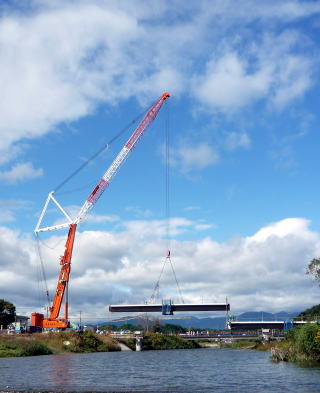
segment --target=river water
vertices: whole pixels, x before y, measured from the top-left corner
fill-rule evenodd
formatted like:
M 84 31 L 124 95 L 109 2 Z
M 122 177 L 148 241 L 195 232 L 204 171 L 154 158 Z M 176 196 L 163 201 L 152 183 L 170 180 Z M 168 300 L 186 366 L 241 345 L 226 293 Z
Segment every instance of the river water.
M 263 393 L 288 392 L 302 393 L 320 392 L 320 367 L 301 367 L 287 363 L 272 363 L 269 359 L 269 353 L 246 350 L 220 349 L 205 349 L 153 351 L 137 352 L 122 352 L 58 355 L 20 358 L 0 358 L 0 390 L 67 392 L 179 392 L 187 393 L 198 392 L 226 392 Z

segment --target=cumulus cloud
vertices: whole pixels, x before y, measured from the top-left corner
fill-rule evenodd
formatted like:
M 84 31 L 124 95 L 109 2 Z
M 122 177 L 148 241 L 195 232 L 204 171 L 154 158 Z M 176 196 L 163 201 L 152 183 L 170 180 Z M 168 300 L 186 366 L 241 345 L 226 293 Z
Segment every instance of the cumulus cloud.
M 148 2 L 106 2 L 72 1 L 60 2 L 34 1 L 29 13 L 24 15 L 17 9 L 5 7 L 0 24 L 0 80 L 2 99 L 0 126 L 0 148 L 3 152 L 16 142 L 41 136 L 55 129 L 60 123 L 73 121 L 92 113 L 102 104 L 113 106 L 119 102 L 134 97 L 145 103 L 167 89 L 178 97 L 180 93 L 192 98 L 193 105 L 197 107 L 197 102 L 210 111 L 232 112 L 263 99 L 280 109 L 305 93 L 312 85 L 312 72 L 316 59 L 312 54 L 312 43 L 305 44 L 303 54 L 299 48 L 298 42 L 307 43 L 305 38 L 297 29 L 263 36 L 250 28 L 250 24 L 258 20 L 263 23 L 292 21 L 318 14 L 320 8 L 313 2 L 299 2 L 295 1 L 259 3 L 243 0 L 240 7 L 235 7 L 235 1 L 218 2 L 212 7 L 212 2 L 202 1 L 178 7 L 182 17 L 174 22 L 169 16 L 178 2 L 163 2 L 152 5 Z M 234 28 L 239 35 L 229 34 Z M 201 64 L 205 65 L 201 72 Z
M 190 172 L 204 169 L 212 165 L 216 164 L 219 160 L 219 156 L 217 152 L 214 147 L 206 143 L 190 144 L 184 143 L 176 148 L 172 148 L 171 160 L 171 164 L 180 168 L 182 173 L 186 174 Z
M 153 216 L 153 212 L 149 209 L 142 209 L 141 207 L 137 206 L 127 206 L 125 210 L 133 213 L 137 217 L 142 218 L 149 218 Z
M 30 179 L 34 179 L 42 176 L 43 174 L 43 169 L 41 168 L 37 168 L 39 169 L 34 168 L 32 163 L 28 162 L 24 162 L 26 163 L 22 163 L 14 165 L 8 170 L 6 171 L 0 171 L 0 180 L 2 180 L 7 183 L 12 184 L 25 181 Z
M 138 33 L 138 28 L 134 19 L 122 13 L 84 4 L 75 13 L 72 6 L 48 11 L 42 11 L 26 17 L 5 17 L 0 24 L 1 62 L 1 78 L 2 94 L 7 98 L 3 103 L 0 127 L 2 136 L 1 147 L 7 147 L 14 141 L 23 137 L 32 138 L 47 132 L 59 122 L 74 120 L 93 111 L 95 101 L 103 99 L 111 103 L 115 94 L 122 96 L 119 90 L 104 88 L 121 74 L 124 75 L 125 54 L 119 56 L 124 41 L 130 42 Z M 94 52 L 99 46 L 104 59 L 99 59 Z M 103 67 L 104 72 L 98 72 L 99 67 Z
M 251 145 L 251 140 L 248 134 L 245 132 L 238 133 L 234 132 L 231 132 L 226 135 L 225 142 L 226 149 L 231 151 L 235 150 L 239 148 L 243 148 L 248 149 Z
M 192 206 L 187 206 L 183 209 L 186 211 L 194 211 L 202 209 L 199 207 L 201 206 L 196 206 L 190 205 Z
M 115 215 L 102 215 L 92 214 L 92 213 L 85 217 L 87 222 L 96 223 L 110 223 L 119 221 L 119 217 Z
M 0 165 L 3 165 L 13 160 L 21 154 L 22 154 L 25 146 L 22 144 L 18 145 L 12 145 L 9 150 L 5 148 L 4 149 L 0 149 Z
M 269 152 L 269 156 L 273 162 L 276 169 L 289 169 L 295 167 L 297 164 L 294 150 L 293 150 L 292 146 L 288 145 L 280 148 L 277 150 L 273 150 Z
M 305 267 L 309 261 L 320 254 L 320 235 L 310 229 L 310 222 L 302 218 L 289 218 L 265 226 L 251 236 L 231 239 L 227 242 L 218 242 L 209 237 L 188 241 L 171 240 L 171 258 L 186 302 L 201 302 L 202 298 L 214 301 L 223 301 L 227 295 L 234 313 L 251 310 L 279 311 L 283 310 L 298 311 L 314 304 L 314 300 L 319 290 L 305 273 Z M 101 307 L 113 303 L 139 303 L 149 299 L 164 263 L 167 241 L 162 236 L 162 223 L 151 223 L 149 231 L 144 228 L 150 223 L 144 221 L 141 225 L 134 223 L 118 233 L 111 233 L 104 231 L 86 231 L 77 233 L 73 259 L 70 287 L 70 300 L 72 313 L 90 306 L 91 314 L 102 312 Z M 22 234 L 3 227 L 0 230 L 0 246 L 3 251 L 0 259 L 2 279 L 1 290 L 2 296 L 17 303 L 17 306 L 23 308 L 36 305 L 38 296 L 35 268 L 37 259 L 35 249 L 30 239 Z M 41 246 L 43 258 L 46 263 L 46 270 L 49 289 L 54 292 L 59 266 L 59 256 L 63 252 L 65 238 L 61 236 L 52 236 Z M 170 266 L 166 265 L 160 285 L 160 297 L 177 299 L 179 295 Z M 195 227 L 199 224 L 190 221 L 190 226 Z M 155 231 L 155 225 L 161 228 Z
M 209 225 L 196 222 L 183 218 L 178 217 L 170 218 L 169 222 L 165 220 L 153 220 L 145 221 L 141 220 L 131 221 L 124 222 L 123 225 L 129 233 L 135 234 L 142 238 L 154 237 L 155 235 L 161 237 L 166 235 L 167 231 L 167 225 L 169 224 L 170 228 L 170 232 L 172 236 L 180 235 L 187 232 L 191 230 L 200 230 L 207 229 L 211 226 Z
M 241 3 L 241 7 L 235 7 L 235 2 L 232 0 L 222 2 L 217 4 L 216 7 L 208 7 L 210 0 L 207 0 L 201 4 L 208 9 L 206 13 L 221 16 L 227 12 L 230 19 L 245 22 L 259 20 L 260 23 L 267 23 L 275 19 L 285 21 L 291 21 L 320 13 L 320 7 L 318 3 L 313 1 L 307 1 L 301 2 L 298 0 L 285 0 L 280 3 L 277 1 L 271 0 L 266 3 L 262 2 L 257 3 L 255 0 L 243 0 Z
M 281 109 L 288 104 L 305 93 L 312 83 L 313 62 L 311 57 L 306 57 L 304 52 L 298 49 L 301 38 L 296 32 L 286 31 L 279 35 L 267 34 L 263 37 L 255 41 L 253 45 L 238 50 L 239 43 L 234 44 L 235 48 L 231 47 L 223 47 L 220 51 L 219 55 L 215 54 L 206 64 L 206 68 L 204 73 L 194 76 L 193 87 L 194 93 L 206 109 L 213 109 L 223 112 L 235 112 L 258 101 L 265 100 L 277 109 Z
M 216 60 L 209 61 L 206 66 L 206 72 L 200 76 L 194 78 L 194 90 L 198 100 L 208 107 L 212 107 L 224 111 L 232 111 L 248 105 L 253 101 L 260 98 L 266 94 L 270 81 L 270 77 L 265 70 L 260 70 L 254 73 L 247 72 L 248 65 L 243 62 L 237 54 L 233 52 L 228 52 Z
M 21 200 L 0 200 L 0 221 L 1 223 L 12 222 L 16 220 L 16 215 L 18 211 L 28 209 L 30 205 L 30 202 Z

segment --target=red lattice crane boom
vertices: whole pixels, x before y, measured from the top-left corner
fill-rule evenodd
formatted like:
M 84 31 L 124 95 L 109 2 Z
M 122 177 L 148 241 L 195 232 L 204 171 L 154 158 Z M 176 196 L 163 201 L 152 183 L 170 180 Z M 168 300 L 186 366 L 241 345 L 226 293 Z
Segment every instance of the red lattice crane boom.
M 68 315 L 68 299 L 66 299 L 64 317 L 59 318 L 60 311 L 65 295 L 68 290 L 68 286 L 71 267 L 72 254 L 77 225 L 82 220 L 97 201 L 108 186 L 120 167 L 137 144 L 151 123 L 156 117 L 165 100 L 170 97 L 170 93 L 163 93 L 153 106 L 148 111 L 141 122 L 130 137 L 102 177 L 85 202 L 74 220 L 70 217 L 54 197 L 54 192 L 50 192 L 40 216 L 34 232 L 36 233 L 69 227 L 68 237 L 66 242 L 64 255 L 60 259 L 61 266 L 56 290 L 50 310 L 50 314 L 48 318 L 44 318 L 43 314 L 36 313 L 32 313 L 31 320 L 31 326 L 43 328 L 66 328 L 69 326 Z M 46 227 L 40 227 L 50 201 L 54 202 L 67 219 L 67 223 Z

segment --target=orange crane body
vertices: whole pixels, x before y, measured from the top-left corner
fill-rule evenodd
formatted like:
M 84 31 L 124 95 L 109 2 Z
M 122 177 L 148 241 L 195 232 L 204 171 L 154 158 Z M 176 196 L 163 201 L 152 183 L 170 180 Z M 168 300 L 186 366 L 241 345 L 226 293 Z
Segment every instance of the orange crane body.
M 65 302 L 64 318 L 58 318 L 65 293 L 68 287 L 69 278 L 71 269 L 71 264 L 72 254 L 77 224 L 71 224 L 65 246 L 65 250 L 64 254 L 60 259 L 60 264 L 61 266 L 55 294 L 52 304 L 50 308 L 50 315 L 48 318 L 44 318 L 43 314 L 36 313 L 32 313 L 31 324 L 33 326 L 38 326 L 42 328 L 56 328 L 63 329 L 69 327 L 68 314 L 68 299 Z

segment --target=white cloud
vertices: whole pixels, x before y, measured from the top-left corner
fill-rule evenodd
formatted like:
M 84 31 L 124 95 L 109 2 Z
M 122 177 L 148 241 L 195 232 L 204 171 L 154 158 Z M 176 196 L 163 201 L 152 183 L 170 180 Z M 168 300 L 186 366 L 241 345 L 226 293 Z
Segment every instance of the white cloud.
M 218 242 L 208 237 L 191 241 L 171 240 L 171 257 L 185 300 L 192 302 L 201 302 L 202 298 L 222 302 L 227 295 L 234 313 L 250 310 L 279 311 L 284 310 L 298 311 L 313 305 L 320 290 L 305 273 L 306 266 L 309 261 L 320 254 L 320 234 L 310 230 L 309 221 L 301 218 L 289 218 L 266 226 L 251 236 L 233 239 L 227 242 Z M 167 244 L 166 240 L 160 238 L 164 233 L 162 223 L 135 222 L 126 226 L 124 231 L 114 234 L 102 231 L 87 231 L 78 233 L 75 244 L 71 277 L 70 296 L 71 312 L 75 313 L 80 309 L 85 310 L 91 309 L 91 315 L 101 312 L 101 306 L 119 302 L 144 302 L 151 294 L 164 262 Z M 1 281 L 1 296 L 16 303 L 19 308 L 35 305 L 38 298 L 37 283 L 35 271 L 36 255 L 34 246 L 29 238 L 3 227 L 0 230 L 0 246 L 3 251 L 0 257 L 1 273 L 6 279 Z M 50 292 L 54 292 L 59 268 L 59 256 L 64 247 L 64 237 L 54 236 L 44 242 L 52 248 L 42 247 Z M 170 267 L 166 266 L 160 286 L 160 294 L 164 297 L 178 297 L 176 285 Z M 198 224 L 180 219 L 181 226 L 193 227 Z M 145 226 L 150 224 L 151 231 L 146 231 Z
M 244 22 L 259 20 L 260 23 L 268 23 L 272 20 L 292 21 L 293 20 L 298 19 L 312 15 L 320 14 L 320 7 L 318 3 L 313 1 L 285 0 L 280 2 L 276 0 L 270 0 L 267 2 L 257 2 L 254 0 L 243 0 L 239 2 L 231 0 L 219 3 L 214 7 L 209 7 L 211 2 L 208 0 L 203 3 L 202 2 L 203 8 L 207 10 L 207 14 L 211 14 L 219 16 L 225 15 L 227 13 L 230 19 L 236 21 Z M 235 7 L 241 4 L 241 7 Z
M 19 156 L 23 151 L 23 147 L 24 147 L 21 143 L 19 146 L 15 145 L 10 146 L 10 149 L 4 149 L 0 150 L 0 165 L 3 165 L 13 160 Z
M 295 153 L 293 149 L 290 145 L 289 145 L 278 149 L 279 150 L 274 150 L 270 151 L 269 155 L 274 164 L 274 166 L 278 169 L 286 169 L 293 168 L 297 165 L 295 157 Z
M 16 219 L 16 213 L 20 210 L 24 210 L 29 208 L 30 204 L 28 201 L 19 200 L 0 200 L 0 222 L 4 223 L 9 222 L 14 222 Z
M 279 109 L 301 96 L 312 86 L 311 73 L 316 60 L 311 54 L 313 44 L 305 45 L 303 53 L 297 49 L 299 42 L 305 43 L 305 38 L 298 29 L 262 37 L 250 28 L 250 23 L 258 20 L 264 23 L 291 21 L 319 13 L 319 6 L 313 2 L 270 2 L 266 5 L 244 0 L 238 8 L 232 0 L 213 5 L 205 1 L 185 5 L 178 10 L 184 17 L 173 21 L 167 18 L 172 12 L 175 2 L 163 2 L 151 5 L 147 2 L 102 2 L 98 1 L 60 2 L 34 1 L 32 10 L 26 16 L 9 7 L 3 14 L 0 24 L 0 80 L 2 99 L 0 126 L 0 150 L 6 149 L 15 142 L 39 137 L 53 130 L 61 122 L 71 122 L 91 113 L 102 103 L 112 106 L 123 100 L 135 97 L 141 102 L 145 102 L 167 89 L 176 96 L 182 95 L 196 99 L 209 110 L 234 111 L 264 98 Z M 230 33 L 230 26 L 237 30 L 237 36 Z M 201 63 L 206 64 L 204 72 L 199 71 Z
M 266 242 L 269 238 L 273 236 L 281 239 L 292 234 L 299 234 L 299 236 L 306 236 L 315 240 L 317 239 L 317 235 L 312 233 L 308 231 L 308 227 L 310 224 L 309 220 L 304 220 L 296 218 L 289 218 L 278 222 L 270 224 L 266 226 L 259 230 L 256 234 L 251 237 L 247 238 L 247 242 Z
M 190 172 L 204 169 L 212 165 L 216 164 L 219 160 L 219 156 L 217 152 L 213 147 L 206 143 L 202 142 L 197 144 L 189 144 L 183 143 L 177 148 L 172 148 L 171 159 L 171 164 L 180 168 L 181 172 L 186 174 Z
M 312 82 L 310 73 L 311 63 L 309 59 L 305 59 L 301 56 L 287 55 L 285 63 L 280 66 L 278 72 L 280 71 L 279 76 L 279 86 L 274 89 L 274 96 L 272 101 L 276 107 L 281 108 L 285 106 L 289 103 L 294 99 L 302 96 L 307 91 L 310 86 Z
M 227 149 L 231 151 L 235 150 L 239 148 L 243 148 L 248 149 L 251 145 L 251 140 L 247 133 L 243 132 L 239 133 L 235 132 L 231 132 L 226 135 L 225 141 L 225 145 Z
M 186 211 L 194 211 L 202 209 L 199 207 L 201 206 L 188 206 L 183 209 Z
M 308 90 L 312 83 L 313 62 L 312 57 L 308 57 L 305 52 L 296 50 L 303 38 L 295 32 L 285 31 L 279 35 L 267 34 L 261 38 L 256 38 L 249 47 L 241 47 L 241 52 L 237 47 L 240 43 L 235 44 L 229 47 L 225 46 L 207 62 L 205 72 L 194 76 L 193 85 L 194 94 L 206 109 L 230 113 L 235 112 L 258 101 L 264 100 L 275 108 L 280 109 L 303 95 Z
M 113 79 L 124 73 L 126 55 L 121 53 L 121 48 L 126 40 L 129 44 L 133 38 L 137 38 L 138 30 L 135 19 L 120 12 L 114 12 L 92 5 L 82 5 L 75 11 L 72 6 L 50 11 L 43 11 L 27 17 L 8 17 L 3 19 L 0 25 L 1 61 L 0 69 L 2 93 L 6 98 L 2 104 L 2 115 L 0 120 L 1 146 L 5 147 L 23 137 L 32 138 L 47 132 L 59 122 L 73 120 L 92 111 L 96 100 L 105 100 L 111 103 L 115 97 L 121 96 L 121 83 L 116 91 L 112 89 L 105 90 L 105 86 L 112 84 Z M 99 46 L 104 57 L 100 58 L 94 54 Z M 98 71 L 101 66 L 103 72 Z
M 115 222 L 119 221 L 119 217 L 115 215 L 110 215 L 112 216 L 106 215 L 102 215 L 92 214 L 92 213 L 87 216 L 86 217 L 86 221 L 92 223 L 106 223 Z
M 143 218 L 149 218 L 153 216 L 153 212 L 149 209 L 143 209 L 138 206 L 127 206 L 125 210 L 133 213 L 136 217 Z
M 216 226 L 212 224 L 197 224 L 196 226 L 195 224 L 195 229 L 199 231 L 207 230 Z
M 208 107 L 216 108 L 222 111 L 234 111 L 239 109 L 262 97 L 267 93 L 270 82 L 270 76 L 267 70 L 259 70 L 251 74 L 247 70 L 249 66 L 234 52 L 228 52 L 219 58 L 208 62 L 206 66 L 206 70 L 205 74 L 195 77 L 193 90 L 199 101 Z
M 127 221 L 122 224 L 130 234 L 131 233 L 140 238 L 145 238 L 157 236 L 161 237 L 166 236 L 168 223 L 167 220 L 153 220 L 147 221 L 138 220 L 134 221 Z M 176 236 L 186 232 L 192 229 L 196 229 L 197 225 L 201 225 L 189 220 L 184 218 L 174 217 L 169 219 L 170 232 L 172 236 Z
M 12 184 L 40 177 L 44 174 L 42 168 L 35 169 L 32 164 L 33 163 L 27 162 L 18 164 L 12 166 L 12 168 L 6 171 L 0 171 L 0 180 L 2 180 L 6 182 L 7 183 Z

